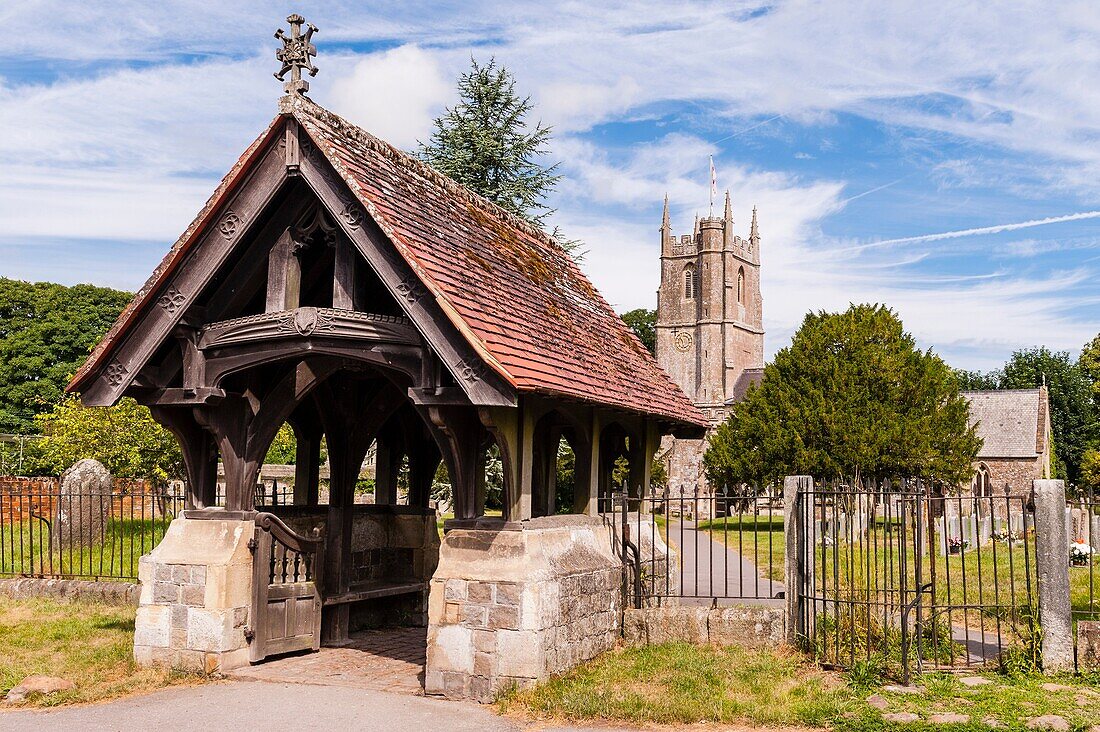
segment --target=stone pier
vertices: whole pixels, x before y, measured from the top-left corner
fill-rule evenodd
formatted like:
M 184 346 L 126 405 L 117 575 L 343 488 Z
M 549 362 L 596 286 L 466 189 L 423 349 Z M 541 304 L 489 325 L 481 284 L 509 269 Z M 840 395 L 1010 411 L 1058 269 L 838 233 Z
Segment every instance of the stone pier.
M 180 517 L 172 521 L 163 539 L 153 551 L 140 559 L 139 576 L 141 583 L 140 604 L 136 614 L 134 656 L 139 664 L 210 673 L 248 665 L 248 647 L 245 630 L 249 621 L 253 565 L 248 543 L 254 537 L 255 525 L 252 521 L 187 519 Z
M 613 549 L 614 531 L 599 517 L 569 515 L 533 519 L 502 530 L 453 529 L 443 538 L 439 566 L 431 582 L 425 690 L 428 694 L 490 702 L 499 691 L 513 686 L 526 687 L 587 660 L 613 647 L 619 635 L 622 591 L 622 566 Z

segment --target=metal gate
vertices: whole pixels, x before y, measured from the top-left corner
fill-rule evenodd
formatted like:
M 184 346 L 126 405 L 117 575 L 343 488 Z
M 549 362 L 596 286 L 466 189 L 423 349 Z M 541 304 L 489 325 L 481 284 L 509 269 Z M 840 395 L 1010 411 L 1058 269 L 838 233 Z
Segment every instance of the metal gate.
M 318 530 L 309 538 L 298 535 L 272 513 L 259 513 L 256 517 L 255 535 L 249 546 L 253 554 L 253 585 L 252 626 L 245 631 L 250 643 L 250 661 L 255 662 L 273 655 L 308 649 L 317 650 L 320 646 L 322 600 L 320 582 L 323 571 L 323 541 Z
M 897 668 L 906 679 L 912 671 L 1004 664 L 1013 653 L 1034 662 L 1037 655 L 1037 575 L 1034 557 L 1034 530 L 1029 497 L 981 490 L 978 495 L 944 488 L 933 481 L 901 480 L 854 484 L 816 484 L 796 496 L 798 583 L 796 593 L 798 634 L 823 664 L 848 668 L 861 661 Z

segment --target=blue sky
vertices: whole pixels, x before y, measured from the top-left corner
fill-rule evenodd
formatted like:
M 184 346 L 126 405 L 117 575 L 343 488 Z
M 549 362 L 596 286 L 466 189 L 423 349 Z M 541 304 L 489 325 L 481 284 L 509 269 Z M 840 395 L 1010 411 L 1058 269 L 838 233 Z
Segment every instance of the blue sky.
M 1096 2 L 1027 3 L 851 2 L 514 3 L 332 2 L 271 3 L 12 1 L 0 11 L 7 33 L 0 79 L 0 276 L 137 288 L 199 208 L 225 170 L 272 116 L 282 87 L 274 79 L 274 32 L 294 10 L 320 27 L 313 98 L 406 150 L 429 133 L 431 119 L 453 100 L 454 79 L 474 57 L 495 57 L 513 71 L 544 122 L 554 126 L 553 156 L 565 176 L 553 198 L 554 222 L 589 248 L 584 268 L 618 310 L 655 305 L 660 199 L 669 193 L 677 234 L 708 206 L 708 155 L 716 161 L 720 188 L 731 190 L 739 233 L 745 233 L 753 204 L 760 210 L 768 352 L 784 346 L 807 310 L 844 308 L 849 302 L 884 302 L 899 311 L 911 333 L 957 366 L 986 369 L 999 365 L 1015 349 L 1039 344 L 1075 351 L 1100 330 L 1100 13 Z

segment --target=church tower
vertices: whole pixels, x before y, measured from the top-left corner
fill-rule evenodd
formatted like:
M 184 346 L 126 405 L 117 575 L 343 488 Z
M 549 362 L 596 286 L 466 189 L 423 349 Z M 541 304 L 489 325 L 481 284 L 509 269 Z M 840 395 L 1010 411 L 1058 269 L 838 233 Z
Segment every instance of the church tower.
M 697 219 L 692 234 L 673 235 L 666 195 L 661 227 L 661 283 L 658 291 L 656 360 L 710 420 L 713 428 L 727 417 L 731 405 L 743 396 L 750 383 L 759 379 L 763 365 L 762 299 L 760 289 L 760 236 L 754 207 L 748 239 L 735 235 L 732 205 L 727 190 L 723 216 Z M 670 486 L 675 490 L 698 488 L 706 490 L 700 467 L 705 440 L 667 440 L 662 446 Z

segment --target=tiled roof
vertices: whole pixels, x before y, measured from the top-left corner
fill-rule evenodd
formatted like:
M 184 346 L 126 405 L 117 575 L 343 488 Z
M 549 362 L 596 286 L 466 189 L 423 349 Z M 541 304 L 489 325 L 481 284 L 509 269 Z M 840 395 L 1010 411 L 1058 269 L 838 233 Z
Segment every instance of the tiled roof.
M 294 116 L 440 304 L 452 322 L 491 367 L 522 392 L 534 392 L 576 399 L 700 426 L 708 423 L 578 268 L 571 258 L 543 232 L 464 188 L 443 175 L 313 103 L 299 98 L 282 110 Z M 131 309 L 138 309 L 157 290 L 153 278 L 140 293 Z M 187 249 L 177 243 L 157 272 L 171 269 L 169 259 Z M 117 323 L 107 338 L 118 339 Z M 92 357 L 79 374 L 89 373 Z
M 1024 390 L 973 391 L 963 392 L 970 404 L 970 423 L 977 426 L 977 433 L 984 443 L 978 458 L 1034 458 L 1044 449 L 1045 437 L 1045 421 L 1041 389 L 1028 389 Z M 1044 424 L 1039 424 L 1042 417 Z

